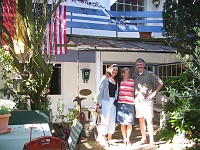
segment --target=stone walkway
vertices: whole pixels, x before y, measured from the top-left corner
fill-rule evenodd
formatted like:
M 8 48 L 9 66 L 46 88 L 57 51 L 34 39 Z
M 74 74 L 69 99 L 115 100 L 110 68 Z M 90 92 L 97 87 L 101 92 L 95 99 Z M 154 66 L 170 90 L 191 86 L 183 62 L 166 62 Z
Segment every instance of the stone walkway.
M 88 139 L 87 137 L 87 141 L 83 142 L 78 145 L 77 146 L 76 150 L 87 150 L 91 149 L 106 150 L 184 150 L 186 146 L 187 147 L 191 147 L 191 145 L 176 144 L 170 144 L 165 141 L 162 141 L 156 142 L 156 147 L 152 147 L 148 144 L 138 145 L 137 142 L 140 141 L 141 137 L 141 136 L 138 124 L 136 122 L 136 124 L 133 128 L 133 129 L 130 140 L 132 144 L 133 145 L 127 146 L 122 144 L 122 137 L 120 129 L 120 125 L 117 126 L 116 129 L 115 133 L 113 134 L 113 138 L 112 142 L 115 144 L 108 147 L 97 147 L 97 143 L 94 138 L 94 133 L 92 130 L 88 130 L 90 131 L 90 135 Z M 155 125 L 155 131 L 159 127 Z

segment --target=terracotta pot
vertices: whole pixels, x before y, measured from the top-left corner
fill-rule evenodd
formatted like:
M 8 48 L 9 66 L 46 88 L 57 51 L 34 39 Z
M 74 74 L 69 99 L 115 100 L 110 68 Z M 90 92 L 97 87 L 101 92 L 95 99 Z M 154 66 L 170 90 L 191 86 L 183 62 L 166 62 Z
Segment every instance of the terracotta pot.
M 140 35 L 141 40 L 142 39 L 147 38 L 151 38 L 151 36 L 152 32 L 141 32 L 139 33 Z
M 0 133 L 8 130 L 9 116 L 10 118 L 11 114 L 2 114 L 4 115 L 0 115 Z

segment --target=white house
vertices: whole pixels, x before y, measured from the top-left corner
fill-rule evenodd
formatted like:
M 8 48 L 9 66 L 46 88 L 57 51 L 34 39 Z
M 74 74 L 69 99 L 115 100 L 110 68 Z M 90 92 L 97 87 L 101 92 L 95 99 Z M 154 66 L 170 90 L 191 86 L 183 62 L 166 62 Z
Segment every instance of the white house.
M 144 0 L 138 3 L 128 0 L 108 1 L 100 0 L 96 6 L 76 2 L 66 1 L 67 9 L 67 33 L 69 44 L 76 45 L 75 47 L 68 47 L 68 51 L 66 55 L 57 55 L 53 57 L 53 61 L 58 65 L 61 78 L 58 78 L 60 85 L 60 90 L 59 94 L 50 95 L 53 102 L 52 108 L 55 115 L 56 110 L 56 99 L 61 99 L 65 104 L 66 113 L 69 108 L 74 107 L 75 103 L 72 101 L 74 97 L 78 96 L 84 97 L 79 92 L 83 89 L 90 89 L 93 93 L 85 98 L 88 98 L 82 102 L 82 106 L 95 106 L 93 100 L 98 89 L 99 84 L 106 67 L 112 63 L 116 63 L 122 67 L 126 66 L 130 67 L 133 72 L 134 70 L 134 63 L 137 58 L 141 57 L 145 59 L 149 70 L 153 71 L 163 79 L 164 79 L 170 76 L 176 76 L 181 72 L 181 68 L 175 56 L 175 50 L 171 47 L 160 44 L 159 40 L 162 38 L 162 32 L 152 32 L 151 39 L 147 42 L 140 40 L 140 32 L 118 32 L 116 35 L 116 31 L 111 29 L 105 30 L 101 29 L 108 26 L 108 19 L 112 19 L 110 16 L 98 15 L 99 12 L 107 14 L 107 10 L 123 9 L 122 11 L 130 11 L 130 7 L 134 11 L 140 10 L 147 12 L 155 11 L 159 12 L 162 11 L 163 0 L 161 0 L 159 7 L 157 8 L 153 5 L 151 0 Z M 157 23 L 141 23 L 141 25 L 150 27 L 151 26 L 162 26 L 162 23 L 158 20 L 163 18 L 151 18 L 149 17 L 144 20 L 157 20 Z M 82 69 L 85 68 L 90 69 L 90 76 L 88 83 L 84 83 L 82 77 Z M 91 23 L 92 28 L 87 27 L 87 23 Z M 101 25 L 96 27 L 98 29 L 92 29 L 97 25 Z M 70 22 L 77 23 L 72 25 Z M 96 3 L 96 0 L 90 1 Z M 140 26 L 137 23 L 135 27 Z
M 72 46 L 68 48 L 67 54 L 58 55 L 54 55 L 52 59 L 52 63 L 55 64 L 50 95 L 52 102 L 52 107 L 54 119 L 57 111 L 57 100 L 60 99 L 65 105 L 65 112 L 67 113 L 69 108 L 75 107 L 75 103 L 72 100 L 77 96 L 84 97 L 79 92 L 83 89 L 89 89 L 93 92 L 90 95 L 86 96 L 86 100 L 82 101 L 82 106 L 95 106 L 94 99 L 96 93 L 102 76 L 107 66 L 113 63 L 115 63 L 122 67 L 126 66 L 131 68 L 132 73 L 134 70 L 134 63 L 137 58 L 141 57 L 146 61 L 147 69 L 151 70 L 164 79 L 170 76 L 177 76 L 181 71 L 181 67 L 176 58 L 175 53 L 175 49 L 163 44 L 161 27 L 162 29 L 162 7 L 165 0 L 160 0 L 159 6 L 155 7 L 151 0 L 141 0 L 137 2 L 137 0 L 90 0 L 91 3 L 86 4 L 68 0 L 61 5 L 67 5 L 67 33 L 68 43 L 72 45 Z M 90 76 L 88 82 L 84 84 L 82 77 L 82 69 L 86 68 L 90 70 Z M 143 32 L 147 32 L 150 33 L 150 38 L 141 39 L 139 35 Z

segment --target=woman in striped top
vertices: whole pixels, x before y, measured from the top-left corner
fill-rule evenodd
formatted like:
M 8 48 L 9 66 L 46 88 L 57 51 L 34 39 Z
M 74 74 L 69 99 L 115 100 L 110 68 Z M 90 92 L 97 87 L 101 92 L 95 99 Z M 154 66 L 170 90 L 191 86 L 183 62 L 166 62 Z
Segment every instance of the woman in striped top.
M 132 131 L 132 126 L 134 123 L 134 95 L 133 97 L 134 89 L 134 80 L 130 78 L 130 69 L 126 67 L 122 69 L 122 74 L 121 72 L 122 77 L 122 81 L 120 83 L 119 94 L 118 98 L 117 113 L 117 117 L 116 119 L 117 123 L 121 124 L 121 130 L 123 138 L 123 143 L 127 145 L 129 145 L 131 144 L 129 139 Z

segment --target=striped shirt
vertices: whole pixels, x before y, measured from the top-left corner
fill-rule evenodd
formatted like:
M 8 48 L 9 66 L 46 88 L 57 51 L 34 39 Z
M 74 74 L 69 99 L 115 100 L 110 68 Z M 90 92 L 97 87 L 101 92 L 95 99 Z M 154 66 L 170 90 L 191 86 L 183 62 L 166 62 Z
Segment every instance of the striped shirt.
M 124 103 L 134 105 L 134 98 L 133 94 L 134 90 L 134 81 L 133 79 L 129 79 L 126 81 L 121 81 L 119 91 L 118 103 Z

